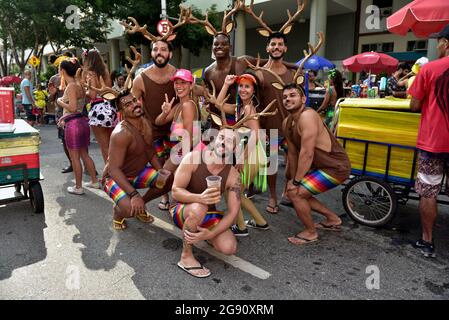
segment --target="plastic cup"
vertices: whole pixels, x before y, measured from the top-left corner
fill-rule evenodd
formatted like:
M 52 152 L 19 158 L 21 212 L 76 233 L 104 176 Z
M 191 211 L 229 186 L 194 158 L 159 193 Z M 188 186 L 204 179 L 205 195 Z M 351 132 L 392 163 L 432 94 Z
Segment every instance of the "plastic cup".
M 158 171 L 158 175 L 156 183 L 156 188 L 161 189 L 165 186 L 167 180 L 171 173 L 170 171 L 165 169 L 162 169 Z
M 208 176 L 207 178 L 206 176 L 207 188 L 215 188 L 219 190 L 221 193 L 221 187 L 222 177 L 220 176 Z

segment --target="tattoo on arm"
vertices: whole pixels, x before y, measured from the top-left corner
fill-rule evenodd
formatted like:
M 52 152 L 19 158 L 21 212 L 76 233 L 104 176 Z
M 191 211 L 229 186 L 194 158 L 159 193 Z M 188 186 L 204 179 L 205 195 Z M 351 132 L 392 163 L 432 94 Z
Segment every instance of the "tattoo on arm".
M 240 174 L 236 180 L 235 184 L 231 187 L 230 187 L 229 191 L 231 192 L 235 192 L 236 194 L 237 199 L 240 201 L 241 199 L 241 190 L 242 184 Z

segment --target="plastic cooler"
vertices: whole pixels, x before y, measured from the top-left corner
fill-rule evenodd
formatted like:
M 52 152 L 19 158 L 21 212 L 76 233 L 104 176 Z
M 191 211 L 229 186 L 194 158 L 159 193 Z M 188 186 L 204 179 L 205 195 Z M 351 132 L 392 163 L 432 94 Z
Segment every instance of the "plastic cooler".
M 13 131 L 14 123 L 14 88 L 5 88 L 1 87 L 0 90 L 0 132 L 9 132 Z
M 377 99 L 354 99 L 346 99 L 339 104 L 337 113 L 338 121 L 336 133 L 337 137 L 351 139 L 346 141 L 346 150 L 350 159 L 353 174 L 361 175 L 363 170 L 365 154 L 365 141 L 376 142 L 369 144 L 368 153 L 366 159 L 365 175 L 382 178 L 385 176 L 388 153 L 388 145 L 392 145 L 391 150 L 388 177 L 388 182 L 411 183 L 411 175 L 418 130 L 421 114 L 409 112 L 410 100 L 393 98 Z M 417 171 L 415 167 L 415 177 Z
M 22 167 L 26 168 L 26 172 L 29 180 L 38 180 L 40 177 L 40 170 L 39 151 L 40 139 L 39 132 L 23 120 L 16 119 L 14 124 L 15 128 L 14 132 L 6 133 L 0 133 L 0 185 L 13 184 L 16 182 L 21 182 L 25 180 L 25 173 Z

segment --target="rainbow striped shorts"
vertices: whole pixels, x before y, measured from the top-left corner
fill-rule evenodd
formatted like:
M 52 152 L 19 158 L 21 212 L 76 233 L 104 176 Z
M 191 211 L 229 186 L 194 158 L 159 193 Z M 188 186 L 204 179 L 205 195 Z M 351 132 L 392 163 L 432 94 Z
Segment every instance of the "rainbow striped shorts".
M 166 158 L 170 156 L 171 149 L 179 142 L 177 141 L 171 141 L 169 136 L 163 136 L 158 138 L 153 141 L 153 146 L 156 152 L 157 157 L 162 158 Z
M 174 223 L 178 228 L 182 230 L 185 219 L 184 218 L 184 210 L 187 204 L 181 203 L 177 203 L 174 205 L 170 206 L 169 212 L 172 218 Z M 224 212 L 220 211 L 208 211 L 205 217 L 200 226 L 200 227 L 209 229 L 210 230 L 218 224 L 223 217 Z
M 149 188 L 154 186 L 158 176 L 158 171 L 151 166 L 147 166 L 138 176 L 134 177 L 129 177 L 127 178 L 130 183 L 134 188 L 139 189 Z M 104 190 L 115 203 L 117 204 L 123 199 L 127 196 L 124 190 L 120 188 L 120 186 L 112 179 L 107 179 L 104 185 Z
M 301 181 L 301 185 L 312 194 L 315 195 L 325 192 L 334 188 L 341 184 L 343 181 L 338 180 L 329 175 L 323 171 L 315 169 L 316 170 L 309 171 L 306 175 Z

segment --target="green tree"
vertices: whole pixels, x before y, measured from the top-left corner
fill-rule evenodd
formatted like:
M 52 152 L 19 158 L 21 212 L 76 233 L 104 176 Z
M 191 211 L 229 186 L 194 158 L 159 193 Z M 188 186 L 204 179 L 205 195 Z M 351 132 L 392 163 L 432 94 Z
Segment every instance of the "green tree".
M 160 1 L 136 0 L 116 0 L 112 1 L 102 0 L 97 0 L 95 8 L 101 12 L 103 12 L 110 18 L 125 20 L 129 17 L 135 18 L 141 26 L 146 24 L 149 32 L 155 35 L 158 34 L 156 28 L 157 24 L 160 19 L 161 8 Z M 178 54 L 179 60 L 181 59 L 181 46 L 187 49 L 193 54 L 198 56 L 201 49 L 210 47 L 211 43 L 211 38 L 201 25 L 185 25 L 176 30 L 177 38 L 173 41 L 173 45 Z M 180 11 L 179 6 L 185 2 L 184 0 L 171 0 L 167 2 L 167 13 L 172 23 L 175 24 Z M 149 45 L 149 41 L 138 33 L 137 35 L 126 35 L 128 43 L 134 45 L 142 44 Z M 209 9 L 209 20 L 214 26 L 218 26 L 218 16 L 215 5 Z M 192 7 L 193 14 L 199 18 L 204 19 L 202 12 L 196 8 Z

